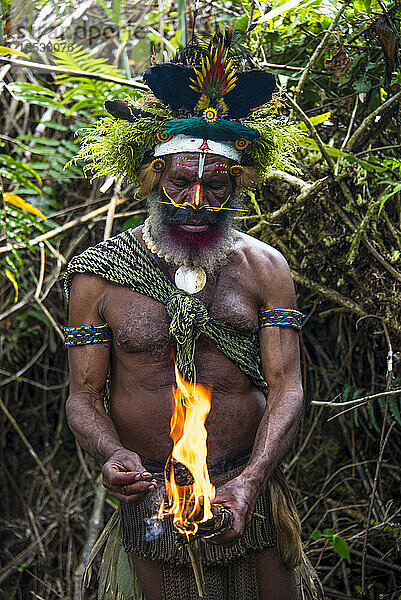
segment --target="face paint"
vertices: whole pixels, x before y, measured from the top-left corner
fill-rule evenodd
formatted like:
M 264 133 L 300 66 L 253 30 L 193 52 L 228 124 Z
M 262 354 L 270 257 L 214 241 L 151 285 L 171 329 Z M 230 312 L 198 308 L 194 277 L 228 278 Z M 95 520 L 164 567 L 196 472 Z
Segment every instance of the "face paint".
M 200 184 L 196 184 L 195 186 L 194 195 L 194 205 L 196 209 L 199 209 L 201 200 L 201 186 Z
M 199 150 L 210 150 L 207 139 L 203 139 L 203 143 L 202 144 L 199 148 Z
M 203 178 L 202 177 L 205 163 L 206 155 L 203 153 L 199 155 L 198 175 L 199 178 Z
M 201 267 L 208 273 L 214 273 L 225 260 L 236 234 L 233 229 L 234 223 L 232 217 L 233 213 L 223 210 L 217 213 L 207 210 L 203 211 L 203 206 L 194 213 L 193 197 L 195 182 L 189 190 L 189 196 L 191 203 L 185 208 L 180 204 L 177 208 L 170 202 L 163 202 L 167 197 L 163 192 L 160 197 L 155 193 L 149 197 L 149 211 L 151 218 L 151 233 L 153 239 L 164 253 L 180 264 L 186 263 L 194 267 Z M 193 224 L 208 225 L 204 231 L 192 232 L 180 226 Z M 192 210 L 180 210 L 186 208 Z
M 247 212 L 249 209 L 244 209 L 228 207 L 224 207 L 231 197 L 231 193 L 227 198 L 219 207 L 215 207 L 208 205 L 204 205 L 201 207 L 198 205 L 187 202 L 181 204 L 174 201 L 172 197 L 168 194 L 164 186 L 162 188 L 163 195 L 168 199 L 168 201 L 154 200 L 152 201 L 161 204 L 168 204 L 178 208 L 184 209 L 191 208 L 195 210 L 201 208 L 209 211 L 216 212 L 223 210 L 226 211 L 230 211 Z M 199 193 L 199 203 L 200 205 L 201 189 L 201 185 L 197 183 L 194 194 L 194 198 L 196 201 L 196 194 Z M 199 189 L 198 193 L 196 188 L 200 188 Z
M 183 157 L 179 156 L 181 157 L 178 157 L 178 160 L 176 164 L 177 167 L 190 167 L 190 162 L 187 158 Z

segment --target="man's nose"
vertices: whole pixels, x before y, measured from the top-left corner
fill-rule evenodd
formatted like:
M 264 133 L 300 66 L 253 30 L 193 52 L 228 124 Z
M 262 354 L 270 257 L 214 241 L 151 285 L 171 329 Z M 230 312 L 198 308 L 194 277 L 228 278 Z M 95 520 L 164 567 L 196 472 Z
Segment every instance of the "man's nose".
M 203 205 L 204 204 L 202 196 L 203 196 L 202 187 L 201 183 L 196 183 L 191 189 L 189 193 L 189 197 L 188 201 L 189 203 L 195 210 L 199 210 Z

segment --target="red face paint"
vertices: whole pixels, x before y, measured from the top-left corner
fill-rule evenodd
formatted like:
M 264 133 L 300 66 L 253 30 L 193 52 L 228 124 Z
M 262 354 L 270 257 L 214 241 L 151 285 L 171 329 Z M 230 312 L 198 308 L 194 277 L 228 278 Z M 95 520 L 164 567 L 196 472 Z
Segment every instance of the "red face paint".
M 209 145 L 208 147 L 207 139 L 203 139 L 203 143 L 202 144 L 199 148 L 199 150 L 210 150 Z
M 190 161 L 187 159 L 179 157 L 178 161 L 176 164 L 177 167 L 189 167 L 190 165 Z

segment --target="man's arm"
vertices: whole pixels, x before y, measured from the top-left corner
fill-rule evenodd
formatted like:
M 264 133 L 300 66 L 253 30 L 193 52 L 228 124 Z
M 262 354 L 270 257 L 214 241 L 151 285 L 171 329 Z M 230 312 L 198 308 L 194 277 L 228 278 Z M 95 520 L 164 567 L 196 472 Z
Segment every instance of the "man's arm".
M 269 388 L 266 409 L 257 431 L 250 461 L 239 477 L 217 490 L 215 502 L 222 502 L 230 507 L 234 515 L 233 529 L 224 536 L 217 538 L 218 543 L 229 545 L 241 536 L 251 518 L 257 498 L 263 490 L 266 482 L 283 459 L 293 443 L 302 411 L 303 401 L 299 354 L 298 331 L 291 327 L 274 326 L 262 328 L 260 332 L 260 346 L 263 369 Z M 289 268 L 281 254 L 268 247 L 257 260 L 255 268 L 260 284 L 260 299 L 263 308 L 282 308 L 295 309 L 295 292 Z
M 69 425 L 81 447 L 102 463 L 103 484 L 120 500 L 140 502 L 146 493 L 156 487 L 156 483 L 143 467 L 137 454 L 124 448 L 112 419 L 106 413 L 103 400 L 104 391 L 109 364 L 110 350 L 101 344 L 90 344 L 69 347 L 70 383 L 70 394 L 66 404 L 66 412 Z M 69 312 L 69 326 L 97 325 L 105 321 L 101 314 L 101 306 L 106 287 L 105 282 L 99 278 L 85 274 L 75 275 L 72 283 Z
M 298 332 L 295 328 L 286 326 L 273 326 L 260 329 L 260 346 L 263 369 L 269 388 L 266 409 L 258 428 L 250 461 L 243 473 L 260 491 L 289 451 L 295 437 L 303 407 L 303 394 L 300 364 Z M 294 288 L 288 264 L 279 252 L 271 250 L 270 265 L 270 277 L 261 279 L 262 304 L 263 308 L 281 308 L 296 309 L 296 302 Z

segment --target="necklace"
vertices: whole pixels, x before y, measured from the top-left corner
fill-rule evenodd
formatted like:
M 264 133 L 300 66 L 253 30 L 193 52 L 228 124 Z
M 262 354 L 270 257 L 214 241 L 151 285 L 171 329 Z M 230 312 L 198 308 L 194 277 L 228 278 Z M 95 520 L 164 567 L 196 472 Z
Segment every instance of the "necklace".
M 205 287 L 207 278 L 206 273 L 202 267 L 194 267 L 187 263 L 182 264 L 159 248 L 158 244 L 152 239 L 150 231 L 150 220 L 148 216 L 144 223 L 142 231 L 142 236 L 148 249 L 154 254 L 163 259 L 170 264 L 175 264 L 178 268 L 175 273 L 175 283 L 178 288 L 190 294 L 194 294 L 199 292 Z

